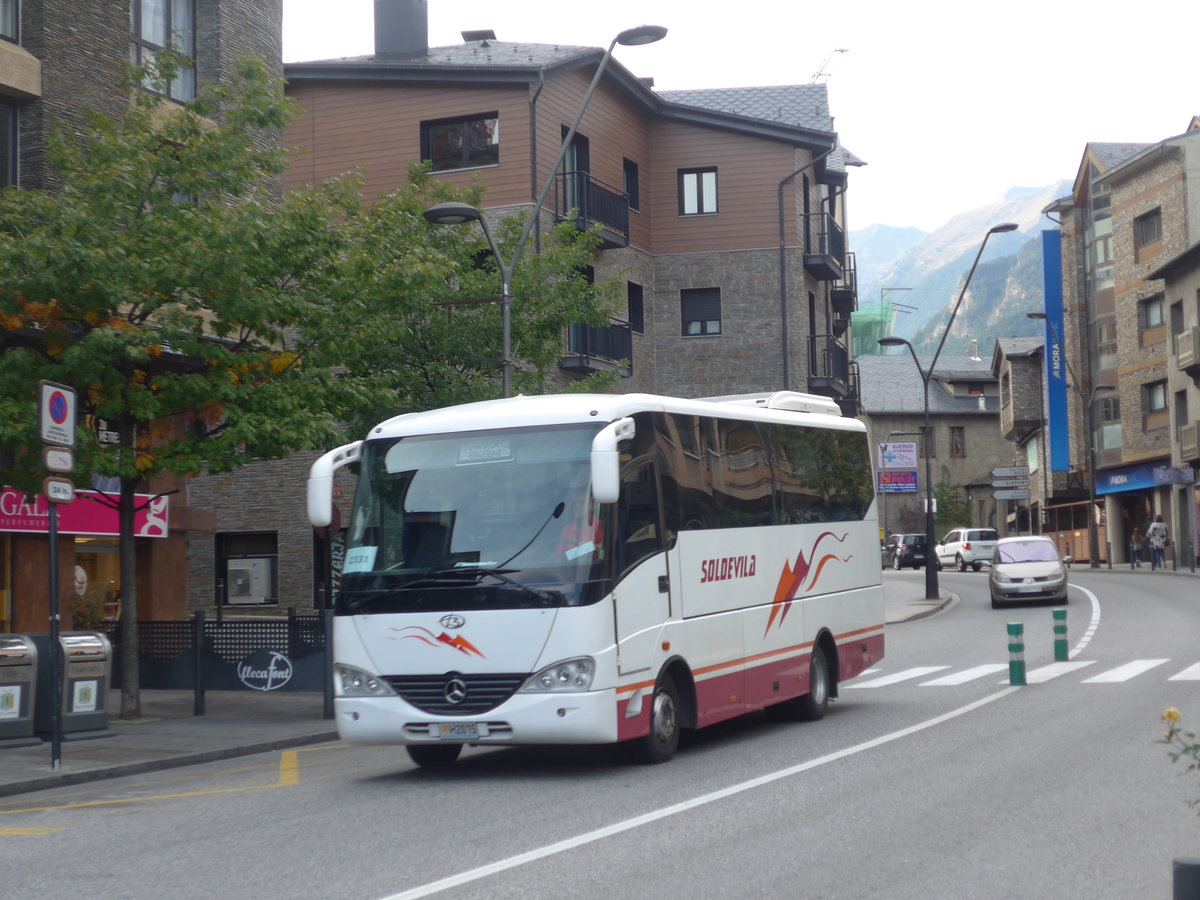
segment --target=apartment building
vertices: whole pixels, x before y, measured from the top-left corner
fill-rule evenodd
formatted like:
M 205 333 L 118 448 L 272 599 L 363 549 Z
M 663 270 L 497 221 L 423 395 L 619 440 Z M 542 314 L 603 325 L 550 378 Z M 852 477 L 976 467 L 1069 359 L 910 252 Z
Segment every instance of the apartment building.
M 129 103 L 122 79 L 129 60 L 141 62 L 171 43 L 195 61 L 181 71 L 162 101 L 167 104 L 192 98 L 199 82 L 219 79 L 240 55 L 258 56 L 279 71 L 281 55 L 280 7 L 277 0 L 128 0 L 124 2 L 82 3 L 71 0 L 0 0 L 0 186 L 52 190 L 57 180 L 46 159 L 47 140 L 53 133 L 80 133 L 85 126 L 85 108 L 113 114 Z M 212 546 L 213 516 L 190 502 L 186 484 L 158 478 L 141 489 L 146 495 L 169 494 L 168 502 L 142 514 L 152 518 L 138 539 L 138 606 L 143 618 L 180 618 L 187 612 L 188 534 L 199 535 Z M 0 631 L 42 631 L 48 627 L 49 593 L 48 507 L 0 485 Z M 120 594 L 116 512 L 94 503 L 89 514 L 64 515 L 58 543 L 58 580 L 66 597 L 83 579 L 82 590 L 99 592 L 115 603 Z M 82 421 L 77 440 L 108 440 L 103 421 Z
M 301 185 L 357 169 L 369 194 L 380 195 L 403 182 L 410 162 L 431 159 L 436 176 L 455 183 L 483 181 L 487 215 L 529 215 L 547 177 L 555 179 L 540 214 L 544 227 L 572 216 L 581 229 L 600 223 L 606 241 L 594 264 L 597 279 L 615 275 L 626 282 L 626 312 L 606 328 L 578 328 L 565 335 L 558 381 L 567 385 L 577 374 L 629 361 L 619 390 L 644 390 L 692 397 L 786 388 L 830 395 L 853 410 L 856 391 L 845 337 L 854 300 L 852 259 L 845 246 L 846 167 L 860 162 L 838 145 L 824 85 L 695 91 L 656 91 L 621 63 L 636 65 L 638 47 L 621 47 L 589 101 L 560 171 L 549 172 L 604 52 L 598 48 L 529 44 L 498 39 L 491 29 L 464 33 L 461 45 L 429 48 L 425 4 L 419 0 L 377 1 L 374 55 L 285 65 L 289 94 L 305 112 L 285 137 L 295 152 L 290 184 Z
M 1051 469 L 1076 473 L 1094 470 L 1097 505 L 1092 515 L 1107 532 L 1100 551 L 1105 561 L 1127 562 L 1132 528 L 1144 528 L 1161 514 L 1172 531 L 1176 565 L 1193 562 L 1196 536 L 1196 446 L 1183 446 L 1182 437 L 1194 435 L 1197 406 L 1190 330 L 1197 324 L 1197 298 L 1183 293 L 1194 285 L 1195 247 L 1200 237 L 1200 128 L 1194 119 L 1185 133 L 1151 144 L 1087 144 L 1071 193 L 1044 210 L 1060 222 L 1061 272 L 1048 270 L 1047 286 L 1061 284 L 1061 305 L 1047 305 L 1047 343 L 1060 348 L 1066 359 L 1065 415 L 1050 416 L 1048 445 L 1069 447 L 1068 459 Z

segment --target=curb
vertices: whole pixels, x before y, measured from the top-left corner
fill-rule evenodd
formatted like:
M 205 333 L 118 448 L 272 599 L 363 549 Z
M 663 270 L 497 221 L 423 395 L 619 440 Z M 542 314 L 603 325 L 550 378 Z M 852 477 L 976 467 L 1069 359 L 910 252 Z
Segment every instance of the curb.
M 333 731 L 275 739 L 244 745 L 138 762 L 98 768 L 77 772 L 61 772 L 29 780 L 0 785 L 0 798 L 58 787 L 69 786 L 125 776 L 135 775 L 249 755 L 338 740 L 338 732 Z

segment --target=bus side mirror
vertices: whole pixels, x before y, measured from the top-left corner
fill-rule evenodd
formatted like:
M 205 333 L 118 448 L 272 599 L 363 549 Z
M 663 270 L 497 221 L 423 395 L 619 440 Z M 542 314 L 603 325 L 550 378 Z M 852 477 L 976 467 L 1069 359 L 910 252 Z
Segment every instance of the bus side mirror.
M 600 503 L 613 503 L 618 500 L 620 493 L 620 458 L 618 447 L 620 441 L 632 438 L 635 434 L 635 424 L 633 418 L 625 417 L 609 424 L 597 434 L 593 440 L 590 458 L 592 493 L 595 500 Z
M 337 469 L 360 459 L 362 440 L 336 448 L 326 453 L 312 464 L 307 485 L 307 512 L 310 523 L 315 527 L 325 527 L 331 524 L 333 517 L 333 476 Z

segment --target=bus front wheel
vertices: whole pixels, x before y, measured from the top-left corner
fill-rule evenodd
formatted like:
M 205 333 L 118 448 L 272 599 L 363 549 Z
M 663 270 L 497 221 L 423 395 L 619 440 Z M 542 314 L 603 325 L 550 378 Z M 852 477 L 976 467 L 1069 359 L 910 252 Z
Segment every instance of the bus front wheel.
M 406 744 L 406 749 L 413 762 L 422 767 L 436 768 L 450 766 L 456 761 L 460 754 L 463 746 L 461 743 L 449 743 L 425 744 Z
M 650 711 L 650 733 L 638 740 L 636 747 L 638 757 L 643 763 L 654 764 L 666 762 L 673 757 L 678 748 L 680 735 L 678 691 L 673 679 L 668 675 L 664 675 L 659 681 L 655 688 Z

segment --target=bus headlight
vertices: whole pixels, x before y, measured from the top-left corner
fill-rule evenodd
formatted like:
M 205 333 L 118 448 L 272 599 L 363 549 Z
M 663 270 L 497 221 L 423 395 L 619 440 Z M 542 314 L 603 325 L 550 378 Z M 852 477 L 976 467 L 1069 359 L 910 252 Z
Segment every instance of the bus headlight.
M 544 668 L 529 678 L 521 688 L 521 692 L 559 692 L 586 691 L 590 689 L 595 671 L 595 663 L 591 657 L 582 657 L 558 662 Z
M 382 678 L 364 670 L 348 665 L 334 663 L 334 681 L 338 696 L 380 696 L 395 695 L 394 691 Z

